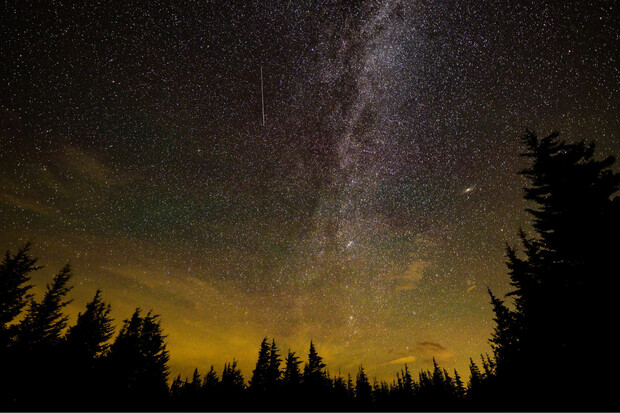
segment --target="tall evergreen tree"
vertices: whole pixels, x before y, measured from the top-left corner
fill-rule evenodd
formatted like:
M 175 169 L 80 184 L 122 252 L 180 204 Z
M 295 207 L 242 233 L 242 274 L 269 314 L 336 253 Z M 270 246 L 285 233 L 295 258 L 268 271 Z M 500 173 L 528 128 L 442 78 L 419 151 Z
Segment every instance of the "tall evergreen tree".
M 506 378 L 511 369 L 510 364 L 517 362 L 519 347 L 519 337 L 520 335 L 515 317 L 515 313 L 507 308 L 504 301 L 494 296 L 490 289 L 488 290 L 495 315 L 494 321 L 495 323 L 494 331 L 490 340 L 497 366 L 497 373 L 501 378 Z
M 455 392 L 456 398 L 460 401 L 462 401 L 465 397 L 465 386 L 460 375 L 458 373 L 456 369 L 455 368 L 454 373 Z
M 220 383 L 219 378 L 215 370 L 213 365 L 211 365 L 209 370 L 205 376 L 201 388 L 200 393 L 198 410 L 206 411 L 211 410 L 216 410 L 220 409 L 219 390 Z
M 219 378 L 216 371 L 215 370 L 213 365 L 211 365 L 209 371 L 205 376 L 202 387 L 204 387 L 202 388 L 208 392 L 216 391 L 215 390 L 219 383 Z
M 101 374 L 103 366 L 102 359 L 109 346 L 109 341 L 113 334 L 112 319 L 110 315 L 111 309 L 110 305 L 104 303 L 101 297 L 101 291 L 97 290 L 95 296 L 86 306 L 85 312 L 78 314 L 76 324 L 70 327 L 65 336 L 65 341 L 62 347 L 62 357 L 65 361 L 63 370 L 57 375 L 72 388 L 76 395 L 70 399 L 75 402 L 71 408 L 78 409 L 85 409 L 89 404 L 91 400 L 103 397 L 102 390 L 103 386 Z
M 444 383 L 444 375 L 442 370 L 439 366 L 434 356 L 432 360 L 433 364 L 433 370 L 431 378 L 432 382 L 433 388 L 438 390 L 442 388 Z
M 30 257 L 30 244 L 26 243 L 13 255 L 7 250 L 0 266 L 0 364 L 2 372 L 0 376 L 0 404 L 8 410 L 14 408 L 16 402 L 21 401 L 22 390 L 18 387 L 23 384 L 22 380 L 26 378 L 25 370 L 30 370 L 29 366 L 21 363 L 22 359 L 29 356 L 20 353 L 23 349 L 15 347 L 15 338 L 20 331 L 19 326 L 14 323 L 17 316 L 21 314 L 26 305 L 31 302 L 32 296 L 29 292 L 32 287 L 29 283 L 31 273 L 39 269 L 36 265 L 36 258 Z
M 355 386 L 353 380 L 353 379 L 350 373 L 347 374 L 347 378 L 346 385 L 348 398 L 350 401 L 354 400 L 355 396 Z
M 62 311 L 72 300 L 65 300 L 65 297 L 71 289 L 68 283 L 72 275 L 68 264 L 53 277 L 52 285 L 48 285 L 45 293 L 40 303 L 32 299 L 25 317 L 19 325 L 18 339 L 21 345 L 31 348 L 39 348 L 42 346 L 50 347 L 58 344 L 62 338 L 62 334 L 67 325 L 68 317 Z
M 524 190 L 525 199 L 531 203 L 527 211 L 532 217 L 535 235 L 529 238 L 523 230 L 519 233 L 523 247 L 523 257 L 512 246 L 507 249 L 507 263 L 513 291 L 508 294 L 514 299 L 515 309 L 512 313 L 497 299 L 492 296 L 497 326 L 491 341 L 498 365 L 497 369 L 503 388 L 512 390 L 515 398 L 524 399 L 518 394 L 529 394 L 532 399 L 544 400 L 551 407 L 555 400 L 563 400 L 573 409 L 576 402 L 589 409 L 588 399 L 600 400 L 613 392 L 609 384 L 614 381 L 605 368 L 577 366 L 569 361 L 580 359 L 581 354 L 597 354 L 599 342 L 613 340 L 609 322 L 619 317 L 614 295 L 620 285 L 615 256 L 620 247 L 620 200 L 616 193 L 620 187 L 620 175 L 612 170 L 614 158 L 594 160 L 594 144 L 560 142 L 557 132 L 541 139 L 530 131 L 523 139 L 527 150 L 523 155 L 530 160 L 530 166 L 521 172 L 530 182 Z M 544 375 L 530 375 L 543 366 L 554 373 L 556 380 L 550 380 Z M 598 378 L 585 383 L 580 379 L 589 375 Z M 613 364 L 617 365 L 618 357 L 614 356 Z
M 76 324 L 70 327 L 66 335 L 66 340 L 71 352 L 75 355 L 77 353 L 84 359 L 94 359 L 101 356 L 109 347 L 109 341 L 113 335 L 114 329 L 111 323 L 113 320 L 110 315 L 111 311 L 111 306 L 103 302 L 101 295 L 101 290 L 97 290 L 94 297 L 90 302 L 86 304 L 86 309 L 84 313 L 79 313 Z
M 237 361 L 233 359 L 232 363 L 226 363 L 223 370 L 220 385 L 220 399 L 222 402 L 222 410 L 243 410 L 243 399 L 246 389 L 244 379 L 241 371 L 237 365 Z
M 269 362 L 267 370 L 267 379 L 268 387 L 271 391 L 275 391 L 279 385 L 282 372 L 280 371 L 280 367 L 282 359 L 281 358 L 274 339 L 272 341 L 271 347 L 269 349 Z
M 284 386 L 288 389 L 299 386 L 301 382 L 301 372 L 299 366 L 301 363 L 301 361 L 297 355 L 289 349 L 287 356 L 285 360 L 285 367 L 283 375 L 283 382 Z
M 117 403 L 126 403 L 134 408 L 138 405 L 148 407 L 157 406 L 164 402 L 169 390 L 167 384 L 169 352 L 166 348 L 165 339 L 158 317 L 150 312 L 142 318 L 140 308 L 137 308 L 130 319 L 124 321 L 124 324 L 110 349 L 108 357 L 109 374 L 108 379 L 113 386 L 112 391 L 119 395 L 120 400 L 110 400 Z
M 338 371 L 338 374 L 333 378 L 332 383 L 332 390 L 333 388 L 332 396 L 330 404 L 331 404 L 333 410 L 344 410 L 348 404 L 347 386 L 345 380 L 340 371 Z
M 40 268 L 36 264 L 37 259 L 29 255 L 31 243 L 27 243 L 19 248 L 15 254 L 11 255 L 10 251 L 6 251 L 5 255 L 0 265 L 0 350 L 8 345 L 12 335 L 9 331 L 9 324 L 20 314 L 31 298 L 29 291 L 33 286 L 28 284 L 30 280 L 30 274 Z
M 413 395 L 413 379 L 410 372 L 409 371 L 408 366 L 406 363 L 402 372 L 402 386 L 406 397 L 409 398 Z
M 270 349 L 266 336 L 262 341 L 260 345 L 257 363 L 252 375 L 252 377 L 249 383 L 249 390 L 254 393 L 263 393 L 267 391 L 268 385 L 268 380 L 270 361 Z
M 183 382 L 179 373 L 176 378 L 172 382 L 170 388 L 170 399 L 173 405 L 177 405 L 182 402 L 183 394 Z
M 476 399 L 480 396 L 480 391 L 483 385 L 483 376 L 479 368 L 473 361 L 470 357 L 470 366 L 469 364 L 470 372 L 470 379 L 468 383 L 467 392 L 468 397 L 472 399 Z
M 368 403 L 372 402 L 372 388 L 369 381 L 364 369 L 362 365 L 360 365 L 358 372 L 356 376 L 356 382 L 355 393 L 357 402 L 366 408 L 368 408 Z
M 325 369 L 326 365 L 324 364 L 321 356 L 319 356 L 314 345 L 311 340 L 308 356 L 308 361 L 304 367 L 304 373 L 303 378 L 305 383 L 312 386 L 321 385 L 323 384 L 326 374 Z
M 311 341 L 308 356 L 308 360 L 304 367 L 302 382 L 303 391 L 309 408 L 312 410 L 321 410 L 325 409 L 325 401 L 328 400 L 328 394 L 331 390 L 331 383 L 328 378 L 325 368 L 326 366 L 322 358 L 318 353 L 314 345 L 313 341 Z

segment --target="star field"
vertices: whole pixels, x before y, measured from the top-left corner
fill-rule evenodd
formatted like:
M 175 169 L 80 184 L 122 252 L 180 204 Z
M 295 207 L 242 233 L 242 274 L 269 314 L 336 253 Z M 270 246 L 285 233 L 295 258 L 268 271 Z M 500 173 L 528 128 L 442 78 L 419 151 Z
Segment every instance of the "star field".
M 33 278 L 40 292 L 53 272 L 69 259 L 75 272 L 72 315 L 101 287 L 118 324 L 137 306 L 159 312 L 171 352 L 171 371 L 186 374 L 237 358 L 246 377 L 252 370 L 259 343 L 264 336 L 274 337 L 280 347 L 305 354 L 312 338 L 331 371 L 355 372 L 361 362 L 371 375 L 389 380 L 405 361 L 415 370 L 429 367 L 432 358 L 466 376 L 469 358 L 490 351 L 487 340 L 493 326 L 487 287 L 502 295 L 509 289 L 504 260 L 505 242 L 515 244 L 517 229 L 528 224 L 523 209 L 519 137 L 526 128 L 546 133 L 557 128 L 565 139 L 596 139 L 600 153 L 618 155 L 618 47 L 617 5 L 610 1 L 557 2 L 335 1 L 208 1 L 74 4 L 57 1 L 41 4 L 8 1 L 4 6 L 1 38 L 0 247 L 14 250 L 22 241 L 33 240 L 34 252 L 47 267 Z M 261 68 L 264 81 L 264 102 L 261 98 Z

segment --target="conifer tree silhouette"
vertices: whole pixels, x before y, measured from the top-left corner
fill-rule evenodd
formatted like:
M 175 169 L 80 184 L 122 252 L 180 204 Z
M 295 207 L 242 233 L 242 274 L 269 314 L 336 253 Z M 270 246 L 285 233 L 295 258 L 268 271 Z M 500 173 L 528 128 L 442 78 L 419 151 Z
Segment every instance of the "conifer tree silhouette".
M 19 331 L 19 324 L 13 323 L 17 317 L 31 300 L 32 296 L 29 292 L 32 287 L 29 283 L 31 273 L 39 269 L 36 265 L 37 259 L 30 256 L 31 243 L 26 243 L 13 254 L 7 250 L 0 266 L 0 367 L 0 405 L 8 409 L 20 401 L 22 392 L 20 380 L 25 379 L 24 369 L 29 367 L 19 363 L 24 356 L 22 349 L 16 347 L 16 338 Z
M 399 400 L 395 401 L 402 406 L 408 406 L 412 404 L 414 393 L 414 381 L 407 364 L 405 364 L 403 370 L 402 368 L 400 374 L 397 373 L 397 378 L 398 382 L 397 387 L 395 393 L 395 397 Z
M 114 331 L 110 314 L 111 306 L 103 302 L 100 290 L 97 290 L 93 299 L 86 304 L 86 310 L 78 315 L 76 324 L 70 327 L 66 333 L 62 356 L 65 360 L 65 366 L 63 371 L 56 373 L 74 388 L 75 394 L 72 400 L 75 409 L 85 408 L 92 400 L 102 396 L 101 390 L 104 385 L 100 372 L 103 366 L 103 356 L 109 347 L 109 343 Z
M 311 386 L 319 386 L 323 384 L 326 375 L 325 368 L 326 366 L 323 362 L 322 357 L 318 355 L 313 342 L 311 340 L 308 357 L 308 361 L 304 367 L 304 372 L 303 379 L 305 383 Z
M 360 365 L 358 372 L 356 376 L 356 380 L 355 393 L 358 404 L 366 409 L 369 408 L 368 404 L 372 402 L 372 388 L 369 382 L 368 378 L 362 365 Z
M 69 317 L 62 313 L 63 308 L 72 301 L 64 299 L 72 287 L 67 284 L 72 275 L 68 264 L 54 276 L 51 286 L 49 284 L 45 293 L 40 303 L 32 299 L 24 319 L 19 326 L 18 340 L 21 344 L 34 348 L 41 346 L 45 346 L 49 347 L 58 344 L 62 338 L 62 334 L 66 326 Z
M 465 386 L 460 375 L 458 373 L 456 369 L 455 368 L 454 373 L 455 395 L 457 399 L 457 400 L 462 401 L 465 397 Z
M 287 356 L 285 360 L 285 367 L 283 375 L 283 383 L 284 387 L 287 391 L 291 391 L 293 388 L 297 388 L 301 383 L 301 372 L 299 366 L 301 363 L 301 361 L 297 355 L 289 349 Z
M 233 359 L 232 363 L 226 363 L 223 370 L 220 385 L 221 397 L 222 405 L 221 403 L 222 410 L 238 410 L 243 407 L 245 392 L 246 389 L 242 373 L 237 365 L 237 361 Z
M 480 392 L 483 385 L 483 376 L 478 366 L 474 362 L 472 358 L 470 358 L 470 366 L 469 364 L 470 372 L 470 379 L 468 383 L 467 392 L 469 397 L 475 400 L 475 399 L 479 397 Z
M 183 402 L 183 383 L 181 379 L 181 375 L 179 373 L 172 382 L 170 388 L 170 400 L 173 406 L 180 406 Z
M 255 394 L 260 393 L 266 393 L 268 386 L 268 378 L 270 362 L 270 349 L 266 336 L 260 344 L 258 357 L 255 369 L 253 370 L 252 377 L 249 383 L 249 391 Z
M 332 397 L 330 401 L 331 406 L 335 410 L 345 410 L 349 402 L 348 398 L 347 389 L 347 385 L 343 376 L 339 370 L 337 375 L 333 379 L 331 384 L 332 390 Z
M 306 401 L 310 409 L 324 409 L 324 403 L 327 397 L 328 390 L 331 386 L 328 380 L 325 368 L 326 366 L 322 358 L 317 351 L 312 340 L 311 341 L 308 356 L 308 360 L 304 367 L 302 382 Z
M 39 269 L 41 267 L 36 266 L 37 259 L 31 257 L 29 253 L 31 246 L 29 242 L 20 247 L 14 255 L 7 251 L 0 265 L 0 350 L 8 347 L 9 343 L 13 336 L 14 330 L 8 325 L 20 314 L 31 298 L 29 291 L 33 286 L 28 284 L 30 280 L 30 273 Z
M 267 369 L 266 375 L 268 388 L 271 392 L 276 391 L 279 385 L 282 372 L 280 371 L 281 359 L 274 339 L 272 341 L 271 347 L 269 349 L 269 363 Z
M 110 376 L 108 379 L 113 391 L 119 398 L 113 402 L 133 408 L 140 406 L 144 408 L 159 406 L 165 401 L 168 393 L 167 379 L 168 373 L 167 364 L 169 357 L 160 323 L 157 316 L 150 312 L 144 317 L 140 316 L 141 310 L 137 308 L 130 319 L 124 321 L 124 324 L 111 347 L 107 358 Z
M 61 390 L 62 382 L 56 374 L 65 368 L 60 345 L 63 339 L 63 333 L 67 324 L 68 316 L 64 314 L 63 309 L 71 302 L 65 298 L 71 288 L 68 284 L 71 274 L 70 268 L 67 264 L 53 278 L 52 283 L 47 285 L 46 290 L 40 302 L 30 297 L 30 303 L 21 322 L 17 325 L 14 346 L 11 356 L 13 359 L 6 368 L 15 375 L 11 378 L 17 383 L 27 380 L 27 376 L 33 373 L 36 379 L 31 381 L 28 388 L 23 387 L 12 390 L 14 394 L 13 399 L 24 408 L 38 410 L 43 407 L 39 404 L 50 398 L 49 408 L 54 408 L 57 400 L 52 397 Z M 30 392 L 36 392 L 40 397 L 36 398 L 29 397 Z
M 442 370 L 439 366 L 435 358 L 433 356 L 432 360 L 433 364 L 433 371 L 431 376 L 432 386 L 435 392 L 440 392 L 444 384 L 444 375 Z
M 355 396 L 355 388 L 354 384 L 353 379 L 350 373 L 347 374 L 347 378 L 346 385 L 348 398 L 351 403 L 354 400 Z
M 101 290 L 97 290 L 94 297 L 90 302 L 86 304 L 86 309 L 84 313 L 79 313 L 76 324 L 70 327 L 66 335 L 66 340 L 71 352 L 80 354 L 80 357 L 86 359 L 94 359 L 99 357 L 109 348 L 109 341 L 113 335 L 114 329 L 111 323 L 113 320 L 110 315 L 111 310 L 111 306 L 103 302 L 101 295 Z
M 218 390 L 219 390 L 220 382 L 219 378 L 215 370 L 213 365 L 211 365 L 209 371 L 205 376 L 203 382 L 200 394 L 199 403 L 200 403 L 199 410 L 216 410 L 220 404 Z
M 600 161 L 594 159 L 594 144 L 568 143 L 558 140 L 558 132 L 541 139 L 529 130 L 523 138 L 527 151 L 522 155 L 530 159 L 530 166 L 521 172 L 531 183 L 524 190 L 524 198 L 532 203 L 527 212 L 532 216 L 535 235 L 529 238 L 523 230 L 519 231 L 524 257 L 520 257 L 515 247 L 507 247 L 507 264 L 513 290 L 507 295 L 514 299 L 515 311 L 509 311 L 502 301 L 491 295 L 497 325 L 491 340 L 497 364 L 498 384 L 505 393 L 504 397 L 523 403 L 524 408 L 534 401 L 542 408 L 557 407 L 557 399 L 569 407 L 581 406 L 589 410 L 596 403 L 608 397 L 613 391 L 609 384 L 613 381 L 607 369 L 573 362 L 585 354 L 597 354 L 600 342 L 612 340 L 610 322 L 618 317 L 618 308 L 613 303 L 620 280 L 614 273 L 617 269 L 615 256 L 620 248 L 620 200 L 616 195 L 620 185 L 620 175 L 611 169 L 615 160 L 612 156 Z M 544 366 L 546 371 L 553 371 L 556 379 L 551 380 L 544 374 L 531 374 Z M 596 377 L 586 383 L 580 379 L 587 376 Z M 612 365 L 617 365 L 618 356 L 613 354 Z

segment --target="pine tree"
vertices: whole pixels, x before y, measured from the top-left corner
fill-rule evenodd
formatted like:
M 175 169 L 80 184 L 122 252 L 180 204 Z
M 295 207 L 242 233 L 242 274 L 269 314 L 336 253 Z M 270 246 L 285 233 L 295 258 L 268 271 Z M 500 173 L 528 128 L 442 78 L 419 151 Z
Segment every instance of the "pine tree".
M 471 399 L 478 397 L 478 393 L 483 385 L 483 376 L 480 371 L 479 367 L 472 361 L 474 360 L 470 358 L 470 366 L 469 364 L 470 372 L 470 379 L 468 383 L 467 394 Z
M 594 159 L 594 145 L 581 142 L 573 144 L 560 141 L 556 132 L 542 139 L 528 131 L 523 139 L 528 151 L 522 155 L 530 159 L 530 166 L 521 172 L 529 181 L 523 196 L 532 204 L 526 211 L 532 216 L 535 235 L 529 238 L 522 229 L 519 234 L 523 248 L 523 257 L 518 256 L 516 248 L 507 247 L 507 264 L 513 290 L 507 295 L 514 299 L 515 312 L 508 311 L 501 300 L 492 297 L 497 326 L 491 341 L 498 365 L 497 370 L 503 388 L 512 390 L 514 399 L 523 400 L 522 394 L 557 407 L 553 400 L 565 400 L 568 407 L 575 408 L 575 403 L 585 403 L 595 394 L 597 399 L 613 393 L 609 383 L 614 381 L 605 369 L 594 365 L 592 370 L 575 366 L 571 361 L 579 359 L 581 354 L 597 354 L 597 342 L 614 340 L 609 325 L 619 316 L 614 295 L 620 285 L 620 277 L 613 275 L 617 268 L 615 256 L 620 247 L 620 199 L 616 195 L 620 185 L 620 174 L 612 172 L 613 156 L 600 161 Z M 558 380 L 549 381 L 544 375 L 530 375 L 543 366 L 554 373 Z M 598 379 L 583 383 L 582 378 L 590 375 Z M 614 356 L 613 365 L 617 364 L 618 358 Z M 595 342 L 590 338 L 599 337 Z
M 169 358 L 162 329 L 157 316 L 150 312 L 144 317 L 140 316 L 141 310 L 137 308 L 130 319 L 124 321 L 124 324 L 111 347 L 107 360 L 109 368 L 109 375 L 107 379 L 113 387 L 111 391 L 116 393 L 124 403 L 128 403 L 133 409 L 138 403 L 142 406 L 158 406 L 164 401 L 168 391 L 167 381 L 168 371 L 167 363 Z M 121 402 L 118 400 L 111 400 L 111 402 Z
M 441 369 L 436 361 L 437 360 L 433 357 L 432 361 L 433 363 L 433 370 L 431 378 L 432 382 L 433 388 L 437 390 L 443 388 L 444 382 L 444 377 L 442 369 Z
M 346 385 L 348 398 L 350 401 L 354 400 L 355 396 L 355 388 L 352 377 L 350 373 L 348 373 L 347 376 L 347 380 Z
M 449 375 L 448 371 L 444 368 L 443 371 L 443 380 L 445 393 L 447 397 L 454 398 L 455 392 L 455 383 L 453 378 Z
M 388 406 L 390 399 L 390 390 L 388 384 L 384 380 L 378 381 L 375 377 L 373 380 L 372 397 L 374 401 L 374 405 L 376 409 L 382 409 L 380 408 L 386 409 L 382 406 Z
M 181 401 L 182 399 L 183 385 L 180 374 L 172 381 L 170 388 L 170 396 L 171 400 L 173 403 L 173 405 L 178 405 Z
M 268 380 L 270 361 L 270 348 L 266 336 L 262 341 L 260 345 L 258 359 L 251 379 L 249 383 L 249 391 L 256 393 L 263 393 L 267 391 L 268 387 Z
M 458 400 L 463 400 L 465 396 L 465 387 L 463 382 L 462 379 L 458 373 L 456 369 L 454 371 L 455 394 Z
M 109 341 L 113 334 L 114 329 L 111 323 L 113 321 L 110 315 L 111 310 L 111 306 L 104 303 L 101 297 L 101 290 L 97 290 L 95 295 L 91 302 L 86 304 L 86 312 L 78 314 L 76 325 L 70 327 L 66 335 L 66 340 L 70 350 L 75 357 L 78 353 L 81 359 L 92 360 L 101 356 L 109 347 Z
M 402 371 L 402 386 L 406 397 L 411 397 L 413 394 L 413 379 L 410 372 L 409 371 L 408 366 L 409 365 L 405 364 L 404 369 L 404 371 Z
M 313 386 L 322 385 L 325 377 L 325 365 L 321 356 L 319 356 L 312 341 L 311 340 L 310 347 L 308 357 L 308 361 L 304 367 L 304 372 L 303 379 L 306 384 Z
M 72 300 L 65 300 L 65 297 L 71 289 L 68 283 L 72 275 L 68 263 L 60 272 L 55 275 L 51 285 L 47 285 L 47 289 L 41 301 L 31 300 L 29 308 L 24 319 L 19 326 L 18 340 L 21 345 L 32 349 L 36 348 L 56 346 L 60 342 L 69 317 L 61 312 Z
M 86 312 L 78 314 L 76 324 L 70 327 L 65 336 L 65 341 L 62 346 L 62 357 L 64 361 L 63 371 L 57 372 L 59 380 L 68 383 L 75 393 L 71 400 L 75 402 L 71 408 L 76 410 L 85 409 L 89 405 L 91 400 L 103 397 L 102 391 L 101 374 L 103 366 L 103 356 L 109 347 L 109 343 L 114 331 L 110 315 L 111 307 L 103 302 L 100 290 L 97 290 L 93 300 L 86 304 Z
M 504 301 L 494 296 L 490 289 L 488 290 L 495 315 L 494 321 L 496 325 L 494 331 L 490 340 L 497 366 L 497 372 L 501 377 L 505 377 L 509 373 L 504 373 L 511 370 L 510 363 L 516 363 L 519 350 L 519 343 L 518 339 L 520 334 L 517 328 L 516 315 L 505 306 Z
M 21 387 L 37 364 L 28 354 L 23 354 L 29 350 L 15 344 L 17 336 L 21 332 L 18 325 L 14 324 L 15 319 L 32 299 L 32 295 L 29 292 L 32 287 L 29 283 L 31 273 L 39 269 L 36 265 L 36 259 L 30 256 L 30 244 L 26 243 L 13 256 L 8 250 L 0 264 L 0 368 L 0 405 L 9 410 L 25 408 L 16 404 L 28 397 Z
M 223 410 L 236 410 L 242 405 L 243 397 L 245 393 L 245 385 L 242 373 L 237 366 L 237 361 L 233 359 L 232 363 L 226 363 L 223 370 L 220 385 L 221 395 L 220 395 L 223 405 Z
M 201 394 L 200 401 L 200 406 L 198 410 L 209 411 L 217 410 L 220 406 L 219 393 L 219 389 L 220 383 L 219 378 L 212 364 L 209 371 L 205 376 L 200 393 Z
M 268 387 L 271 391 L 275 391 L 278 387 L 280 382 L 280 378 L 282 374 L 281 370 L 280 372 L 281 359 L 274 339 L 273 341 L 269 350 L 269 362 L 266 375 Z
M 29 291 L 33 286 L 28 284 L 30 280 L 30 273 L 39 269 L 36 265 L 37 258 L 33 258 L 29 255 L 31 244 L 26 242 L 13 256 L 7 250 L 4 258 L 0 265 L 0 349 L 4 348 L 8 345 L 12 335 L 10 331 L 9 324 L 20 314 L 31 298 Z
M 301 363 L 298 356 L 295 355 L 295 352 L 291 352 L 289 348 L 289 350 L 285 362 L 285 369 L 283 375 L 283 382 L 284 386 L 288 389 L 299 386 L 301 382 L 301 374 L 299 366 Z
M 355 393 L 357 402 L 363 406 L 368 407 L 368 403 L 372 402 L 372 388 L 370 384 L 367 376 L 362 365 L 360 365 L 356 378 L 356 382 Z
M 483 369 L 484 374 L 482 379 L 486 382 L 488 382 L 494 377 L 495 373 L 495 363 L 488 355 L 488 354 L 485 356 L 481 354 L 480 356 L 481 358 Z
M 209 371 L 205 376 L 202 387 L 206 390 L 214 390 L 216 389 L 218 384 L 219 384 L 219 379 L 213 365 L 211 365 Z

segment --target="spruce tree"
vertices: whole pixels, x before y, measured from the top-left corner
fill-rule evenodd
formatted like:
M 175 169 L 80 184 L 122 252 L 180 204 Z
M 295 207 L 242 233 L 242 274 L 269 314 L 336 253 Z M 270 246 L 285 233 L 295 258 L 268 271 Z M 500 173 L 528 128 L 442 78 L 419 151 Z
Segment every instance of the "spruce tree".
M 71 408 L 85 410 L 93 400 L 103 397 L 102 391 L 101 374 L 103 366 L 103 357 L 109 346 L 109 341 L 113 334 L 112 318 L 110 316 L 111 306 L 103 302 L 100 289 L 96 291 L 95 297 L 86 306 L 86 310 L 78 315 L 76 324 L 70 327 L 65 336 L 62 355 L 65 362 L 63 370 L 58 373 L 76 393 L 72 399 L 75 403 Z
M 619 317 L 614 295 L 620 285 L 615 257 L 620 247 L 620 202 L 617 192 L 620 187 L 620 175 L 611 169 L 615 160 L 612 156 L 599 161 L 594 158 L 595 145 L 582 142 L 569 143 L 559 140 L 557 132 L 541 139 L 533 132 L 527 132 L 524 139 L 529 166 L 520 173 L 530 181 L 523 194 L 530 204 L 526 211 L 532 216 L 534 235 L 529 237 L 523 229 L 519 233 L 523 249 L 521 256 L 515 247 L 507 247 L 507 264 L 513 290 L 507 295 L 514 299 L 515 311 L 509 311 L 500 299 L 492 298 L 497 326 L 491 341 L 498 365 L 497 370 L 501 386 L 512 391 L 514 400 L 524 400 L 523 395 L 557 407 L 556 400 L 566 401 L 566 406 L 592 407 L 590 399 L 599 400 L 613 393 L 611 377 L 605 368 L 572 362 L 585 355 L 599 352 L 598 343 L 613 340 L 610 324 Z M 548 371 L 554 371 L 555 381 L 543 375 L 531 373 L 544 367 Z M 618 357 L 613 355 L 612 365 L 617 365 Z M 597 379 L 583 381 L 587 375 Z
M 465 395 L 465 387 L 463 382 L 462 379 L 458 373 L 456 369 L 454 370 L 454 374 L 455 394 L 457 399 L 462 401 L 464 399 Z
M 494 331 L 490 340 L 497 366 L 496 372 L 502 380 L 506 379 L 512 369 L 510 364 L 516 362 L 519 355 L 519 338 L 520 334 L 518 330 L 515 313 L 507 308 L 504 301 L 494 296 L 490 289 L 488 290 L 495 315 L 494 321 L 495 323 Z
M 0 368 L 2 372 L 0 376 L 0 405 L 9 410 L 17 408 L 16 402 L 20 403 L 23 391 L 19 387 L 23 385 L 25 379 L 31 372 L 30 362 L 22 363 L 23 359 L 30 360 L 30 355 L 23 353 L 28 351 L 24 346 L 15 347 L 15 341 L 18 333 L 20 333 L 19 324 L 14 323 L 16 317 L 20 315 L 28 303 L 32 301 L 32 296 L 29 292 L 32 287 L 29 283 L 31 273 L 39 269 L 36 265 L 36 259 L 30 256 L 30 244 L 26 243 L 13 255 L 7 250 L 0 266 Z M 33 366 L 38 365 L 34 361 Z
M 19 325 L 18 339 L 21 345 L 32 349 L 36 348 L 41 351 L 41 347 L 51 347 L 59 344 L 62 338 L 62 334 L 67 325 L 68 317 L 62 311 L 72 300 L 65 300 L 65 297 L 71 289 L 68 283 L 72 275 L 68 264 L 54 276 L 51 286 L 48 283 L 46 291 L 41 301 L 38 302 L 32 299 L 25 317 Z
M 301 361 L 297 355 L 289 349 L 287 356 L 285 360 L 285 367 L 283 375 L 283 383 L 285 388 L 290 390 L 292 388 L 299 386 L 301 382 L 301 374 L 299 366 L 301 363 Z
M 219 378 L 215 370 L 213 365 L 211 365 L 209 371 L 205 376 L 202 384 L 200 401 L 201 405 L 199 410 L 216 410 L 219 405 L 219 399 L 218 388 L 220 384 Z
M 368 409 L 368 403 L 372 402 L 372 388 L 369 381 L 364 369 L 362 365 L 360 365 L 358 372 L 356 376 L 356 385 L 355 389 L 356 401 L 362 406 Z
M 165 401 L 165 397 L 168 393 L 167 381 L 168 371 L 167 363 L 169 358 L 169 354 L 164 341 L 165 337 L 157 316 L 150 312 L 142 318 L 141 309 L 137 308 L 130 319 L 124 321 L 123 326 L 111 347 L 107 359 L 109 371 L 108 382 L 112 387 L 111 391 L 117 394 L 120 399 L 109 401 L 117 403 L 126 403 L 133 408 L 139 405 L 147 407 L 157 406 Z M 114 408 L 120 408 L 120 404 Z
M 101 295 L 101 290 L 97 290 L 94 297 L 90 302 L 86 304 L 86 309 L 84 313 L 79 313 L 76 324 L 70 327 L 66 335 L 66 339 L 69 349 L 73 355 L 88 360 L 93 360 L 101 356 L 109 347 L 109 341 L 113 334 L 114 329 L 111 323 L 113 320 L 110 315 L 111 310 L 111 306 L 103 302 Z
M 268 387 L 269 391 L 276 391 L 279 385 L 282 372 L 280 371 L 281 359 L 274 339 L 272 341 L 271 347 L 269 349 L 269 363 L 267 369 L 266 375 Z
M 266 393 L 268 386 L 268 379 L 270 363 L 270 349 L 266 336 L 260 344 L 258 358 L 255 369 L 253 371 L 252 377 L 249 383 L 249 390 L 253 393 Z
M 475 399 L 479 397 L 480 391 L 483 385 L 483 376 L 479 368 L 473 361 L 470 357 L 470 366 L 469 364 L 470 372 L 470 379 L 468 383 L 467 392 L 467 396 L 472 399 Z
M 406 363 L 402 372 L 402 386 L 406 397 L 409 398 L 413 395 L 413 379 Z
M 226 363 L 223 370 L 220 385 L 220 397 L 222 410 L 246 410 L 242 408 L 246 389 L 244 379 L 241 371 L 237 365 L 237 361 L 233 359 L 232 363 Z
M 22 311 L 31 298 L 29 291 L 33 286 L 28 284 L 30 280 L 30 274 L 40 268 L 36 264 L 37 259 L 29 255 L 31 243 L 27 243 L 19 248 L 15 254 L 11 255 L 10 251 L 6 251 L 4 258 L 0 264 L 0 350 L 8 346 L 11 335 L 9 325 Z
M 311 340 L 308 356 L 308 361 L 304 367 L 304 372 L 303 379 L 305 384 L 312 386 L 318 386 L 322 385 L 326 374 L 325 369 L 326 365 L 324 364 L 321 356 L 319 356 L 312 341 Z

